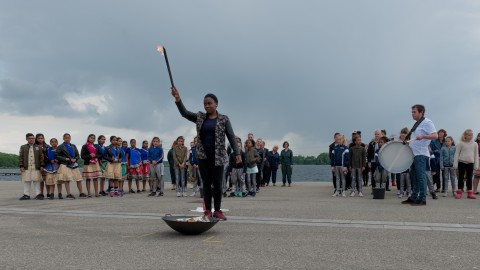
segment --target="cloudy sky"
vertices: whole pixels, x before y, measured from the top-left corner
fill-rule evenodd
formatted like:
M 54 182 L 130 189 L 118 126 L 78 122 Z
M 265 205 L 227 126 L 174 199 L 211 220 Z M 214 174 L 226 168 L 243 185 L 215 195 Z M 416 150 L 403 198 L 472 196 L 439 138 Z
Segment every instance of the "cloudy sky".
M 170 94 L 168 76 L 164 60 L 154 49 L 160 43 L 167 48 L 175 82 L 188 109 L 194 111 L 203 110 L 203 96 L 211 91 L 219 97 L 219 112 L 226 114 L 231 118 L 235 132 L 244 139 L 249 131 L 265 139 L 268 147 L 288 139 L 295 154 L 314 155 L 325 152 L 334 131 L 350 134 L 353 129 L 363 130 L 364 140 L 370 140 L 375 129 L 387 129 L 389 134 L 396 134 L 402 127 L 414 125 L 409 112 L 412 104 L 419 103 L 426 105 L 428 117 L 432 119 L 438 128 L 444 128 L 457 139 L 465 128 L 479 131 L 480 75 L 480 1 L 305 1 L 254 0 L 232 1 L 134 1 L 104 0 L 66 1 L 60 0 L 26 1 L 1 0 L 0 16 L 0 152 L 16 153 L 25 140 L 25 132 L 43 132 L 48 139 L 70 131 L 74 143 L 82 145 L 89 133 L 113 135 L 141 140 L 159 136 L 167 146 L 180 134 L 190 140 L 195 134 L 195 126 L 180 116 Z

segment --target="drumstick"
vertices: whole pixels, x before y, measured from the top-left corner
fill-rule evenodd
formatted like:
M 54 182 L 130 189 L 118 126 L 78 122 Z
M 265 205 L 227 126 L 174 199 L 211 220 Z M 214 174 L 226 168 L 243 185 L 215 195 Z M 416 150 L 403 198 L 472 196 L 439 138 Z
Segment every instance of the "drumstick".
M 409 143 L 418 140 L 415 138 L 413 139 L 412 139 L 408 141 L 403 141 L 404 146 L 405 145 Z

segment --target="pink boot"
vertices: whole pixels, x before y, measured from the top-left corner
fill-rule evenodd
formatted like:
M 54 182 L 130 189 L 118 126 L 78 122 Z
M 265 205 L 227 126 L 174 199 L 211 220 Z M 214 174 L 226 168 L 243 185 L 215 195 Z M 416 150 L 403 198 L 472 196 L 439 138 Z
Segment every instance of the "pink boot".
M 458 189 L 457 192 L 456 196 L 455 194 L 455 199 L 461 199 L 462 197 L 462 193 L 463 193 L 462 189 Z
M 467 191 L 467 198 L 470 199 L 476 199 L 476 197 L 473 193 L 472 191 Z

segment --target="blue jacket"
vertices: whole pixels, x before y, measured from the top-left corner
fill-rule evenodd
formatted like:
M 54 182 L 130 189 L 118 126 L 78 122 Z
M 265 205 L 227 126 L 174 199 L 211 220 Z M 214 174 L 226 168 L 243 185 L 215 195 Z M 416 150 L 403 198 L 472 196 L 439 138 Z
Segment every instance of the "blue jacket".
M 426 171 L 431 171 L 435 172 L 436 168 L 437 168 L 437 164 L 436 159 L 434 154 L 432 153 L 429 159 L 429 161 L 430 162 L 426 163 Z
M 197 165 L 198 163 L 196 147 L 192 147 L 189 152 L 189 163 L 192 165 Z
M 121 147 L 122 155 L 122 160 L 121 160 L 123 164 L 126 164 L 127 163 L 126 152 L 128 148 L 125 148 Z
M 163 149 L 160 147 L 150 147 L 148 150 L 148 158 L 151 163 L 154 159 L 157 163 L 162 163 L 164 158 Z
M 375 151 L 374 159 L 376 167 L 376 168 L 380 173 L 383 172 L 384 168 L 379 161 L 379 155 L 378 155 L 380 148 L 376 150 Z
M 150 163 L 149 158 L 148 151 L 149 150 L 141 148 L 143 149 L 139 149 L 141 155 L 142 163 L 146 164 Z
M 331 166 L 340 166 L 347 167 L 349 164 L 349 151 L 348 146 L 342 145 L 335 145 L 331 153 L 330 154 Z
M 430 147 L 435 157 L 437 163 L 441 162 L 440 161 L 440 156 L 442 147 L 445 146 L 445 139 L 443 143 L 439 143 L 441 142 L 437 139 L 434 140 L 432 140 L 430 144 Z
M 455 146 L 450 146 L 452 147 L 443 146 L 440 152 L 440 168 L 442 169 L 445 167 L 453 167 L 456 148 Z
M 273 151 L 269 151 L 267 155 L 267 159 L 270 165 L 270 168 L 278 168 L 278 166 L 280 162 L 280 156 L 278 152 L 277 151 L 274 155 Z

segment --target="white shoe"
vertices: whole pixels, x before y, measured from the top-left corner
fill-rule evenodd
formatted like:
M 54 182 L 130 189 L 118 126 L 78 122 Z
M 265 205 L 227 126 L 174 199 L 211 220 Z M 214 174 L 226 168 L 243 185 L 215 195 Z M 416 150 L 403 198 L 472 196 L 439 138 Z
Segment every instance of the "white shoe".
M 397 190 L 397 196 L 401 195 L 401 191 L 399 190 Z M 401 198 L 401 197 L 400 196 L 400 198 Z
M 197 194 L 194 192 L 189 196 L 193 197 Z
M 359 197 L 363 197 L 364 196 L 361 191 L 360 193 L 359 191 L 358 195 Z
M 187 193 L 183 192 L 182 196 L 183 194 L 183 197 L 187 197 Z
M 444 194 L 441 196 L 446 197 L 448 196 L 448 192 L 444 192 L 446 193 L 442 193 Z
M 181 197 L 181 193 L 179 192 L 176 193 L 177 197 Z
M 404 195 L 400 193 L 399 195 L 398 193 L 398 198 L 402 198 L 403 196 Z
M 350 197 L 354 197 L 355 196 L 355 192 L 351 192 Z
M 344 191 L 343 191 L 341 195 L 342 197 L 346 197 L 346 195 Z
M 334 197 L 335 197 L 339 196 L 339 192 L 337 191 L 331 196 Z

